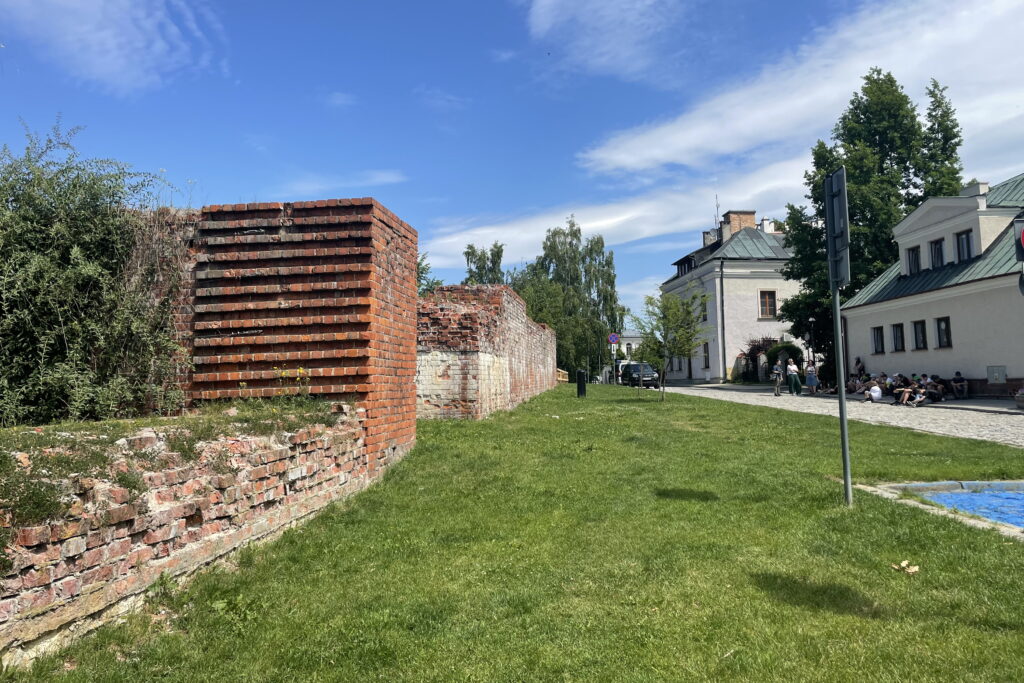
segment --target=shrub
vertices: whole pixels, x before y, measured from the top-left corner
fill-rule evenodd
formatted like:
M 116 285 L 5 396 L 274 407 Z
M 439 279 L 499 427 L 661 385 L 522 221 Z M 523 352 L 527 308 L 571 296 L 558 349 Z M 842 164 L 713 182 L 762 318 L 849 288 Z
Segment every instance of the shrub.
M 781 342 L 776 344 L 767 350 L 766 354 L 769 364 L 773 364 L 781 356 L 784 362 L 791 358 L 793 358 L 798 366 L 801 366 L 803 362 L 803 352 L 797 345 L 791 342 Z

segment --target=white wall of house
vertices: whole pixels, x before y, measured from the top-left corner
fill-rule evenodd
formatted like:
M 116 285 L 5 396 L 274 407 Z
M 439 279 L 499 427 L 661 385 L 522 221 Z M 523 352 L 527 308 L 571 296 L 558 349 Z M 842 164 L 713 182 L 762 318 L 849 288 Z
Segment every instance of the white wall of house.
M 708 345 L 708 368 L 702 351 L 692 358 L 688 367 L 686 359 L 675 360 L 665 378 L 670 383 L 691 380 L 719 382 L 729 379 L 737 356 L 747 348 L 747 342 L 752 338 L 770 337 L 779 338 L 788 333 L 790 324 L 771 318 L 760 317 L 760 292 L 775 292 L 776 308 L 799 291 L 799 282 L 785 280 L 779 272 L 785 261 L 778 260 L 711 260 L 684 276 L 670 281 L 663 286 L 663 291 L 684 295 L 691 284 L 708 294 L 708 319 L 705 325 L 705 340 Z M 724 300 L 724 318 L 721 310 Z
M 850 361 L 859 356 L 869 372 L 936 374 L 948 379 L 958 370 L 968 379 L 986 380 L 988 366 L 1005 366 L 1009 379 L 1024 379 L 1024 356 L 1021 352 L 1020 340 L 1024 338 L 1024 297 L 1019 288 L 1017 275 L 979 281 L 845 310 L 847 354 Z M 938 349 L 937 319 L 949 317 L 952 346 Z M 915 350 L 913 321 L 925 320 L 928 346 L 927 350 Z M 892 325 L 901 323 L 904 328 L 905 352 L 893 351 Z M 876 327 L 883 327 L 884 353 L 874 353 L 872 331 Z

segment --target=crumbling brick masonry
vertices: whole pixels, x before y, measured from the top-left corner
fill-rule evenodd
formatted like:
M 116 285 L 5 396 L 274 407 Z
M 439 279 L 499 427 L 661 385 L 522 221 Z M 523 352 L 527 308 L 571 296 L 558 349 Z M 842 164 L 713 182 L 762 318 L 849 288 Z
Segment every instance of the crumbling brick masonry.
M 417 413 L 420 418 L 482 418 L 497 410 L 507 410 L 540 393 L 554 387 L 557 382 L 555 336 L 554 331 L 527 318 L 525 302 L 507 286 L 443 286 L 420 300 L 418 316 L 417 371 Z

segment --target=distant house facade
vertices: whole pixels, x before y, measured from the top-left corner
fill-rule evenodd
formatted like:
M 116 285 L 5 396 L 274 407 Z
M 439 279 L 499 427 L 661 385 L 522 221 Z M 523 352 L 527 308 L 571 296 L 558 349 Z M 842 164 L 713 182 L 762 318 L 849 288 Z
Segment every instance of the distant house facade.
M 693 382 L 722 382 L 732 378 L 734 371 L 752 339 L 771 338 L 780 339 L 788 333 L 789 325 L 778 320 L 778 309 L 785 300 L 799 292 L 800 282 L 784 280 L 780 270 L 792 254 L 783 244 L 783 234 L 774 231 L 774 224 L 766 218 L 757 223 L 754 211 L 730 210 L 724 214 L 718 227 L 703 234 L 703 246 L 675 262 L 676 274 L 661 285 L 661 292 L 688 296 L 691 291 L 703 291 L 707 296 L 705 316 L 705 342 L 693 358 L 672 358 L 665 380 L 669 385 Z
M 1016 261 L 1012 222 L 1024 218 L 1024 173 L 990 188 L 987 183 L 977 183 L 964 188 L 959 197 L 931 197 L 896 226 L 893 231 L 901 259 L 842 306 L 848 358 L 860 357 L 870 372 L 936 374 L 947 379 L 959 370 L 978 394 L 1004 394 L 1024 385 L 1024 364 L 1019 343 L 1024 337 L 1024 294 L 1020 263 Z

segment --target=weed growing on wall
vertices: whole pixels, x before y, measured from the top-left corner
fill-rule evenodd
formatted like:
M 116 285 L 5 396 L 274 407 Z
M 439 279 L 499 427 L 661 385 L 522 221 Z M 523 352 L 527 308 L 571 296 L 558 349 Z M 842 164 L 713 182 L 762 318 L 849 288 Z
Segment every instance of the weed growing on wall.
M 162 181 L 152 174 L 139 173 L 118 161 L 80 158 L 71 141 L 76 131 L 64 132 L 57 126 L 44 138 L 28 132 L 24 153 L 16 154 L 5 145 L 0 151 L 0 373 L 0 425 L 128 416 L 150 411 L 165 411 L 181 407 L 181 395 L 174 382 L 179 349 L 173 341 L 171 315 L 186 254 L 184 234 L 190 228 L 188 215 L 170 210 L 153 210 Z

